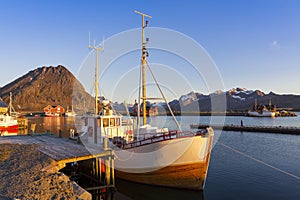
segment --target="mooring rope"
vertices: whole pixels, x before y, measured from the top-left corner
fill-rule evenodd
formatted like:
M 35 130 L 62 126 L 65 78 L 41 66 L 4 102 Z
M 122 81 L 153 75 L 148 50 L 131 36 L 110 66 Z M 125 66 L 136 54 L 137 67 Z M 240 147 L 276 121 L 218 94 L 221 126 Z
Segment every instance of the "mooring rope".
M 276 167 L 265 162 L 255 158 L 249 155 L 238 150 L 224 144 L 218 141 L 217 143 L 237 153 L 251 159 L 252 160 L 253 160 L 264 165 L 273 169 L 289 176 L 294 178 L 298 180 L 300 180 L 300 177 L 291 173 L 285 171 Z

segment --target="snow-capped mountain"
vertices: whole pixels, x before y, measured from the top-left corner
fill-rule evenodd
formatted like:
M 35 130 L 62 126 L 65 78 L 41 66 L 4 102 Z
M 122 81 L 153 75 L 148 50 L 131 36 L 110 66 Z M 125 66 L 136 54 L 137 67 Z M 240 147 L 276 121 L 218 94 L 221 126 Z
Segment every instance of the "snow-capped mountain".
M 239 101 L 246 101 L 246 99 L 250 100 L 248 99 L 258 98 L 258 96 L 264 96 L 265 94 L 259 90 L 249 90 L 245 88 L 233 88 L 229 90 L 226 93 L 234 99 L 234 100 Z
M 259 90 L 251 90 L 244 88 L 236 87 L 238 88 L 233 88 L 227 91 L 217 91 L 210 94 L 206 95 L 200 93 L 192 92 L 182 96 L 177 100 L 172 101 L 171 106 L 172 107 L 177 110 L 183 110 L 188 112 L 203 111 L 211 111 L 212 98 L 214 102 L 226 101 L 226 111 L 244 111 L 248 110 L 252 108 L 256 100 L 258 104 L 268 104 L 271 99 L 272 104 L 276 104 L 278 108 L 291 108 L 295 109 L 300 110 L 300 95 L 281 95 L 271 92 L 267 94 Z M 223 96 L 226 98 L 220 98 Z
M 281 95 L 271 92 L 267 94 L 259 90 L 251 90 L 244 88 L 233 88 L 227 91 L 217 91 L 210 94 L 204 94 L 193 91 L 179 97 L 179 99 L 175 99 L 168 103 L 170 107 L 171 107 L 174 113 L 183 113 L 212 112 L 212 102 L 214 102 L 214 111 L 220 112 L 224 112 L 224 108 L 228 111 L 246 111 L 252 108 L 256 100 L 258 105 L 261 104 L 269 104 L 270 101 L 279 108 L 291 108 L 295 110 L 300 110 L 300 95 Z M 158 103 L 159 108 L 160 106 L 159 112 L 168 112 L 167 106 L 163 103 Z M 124 108 L 124 105 L 119 105 L 119 109 Z M 117 107 L 116 105 L 113 106 Z
M 191 92 L 187 94 L 182 96 L 179 98 L 179 102 L 184 106 L 188 106 L 187 105 L 192 103 L 193 102 L 198 101 L 197 94 L 198 93 L 192 92 Z

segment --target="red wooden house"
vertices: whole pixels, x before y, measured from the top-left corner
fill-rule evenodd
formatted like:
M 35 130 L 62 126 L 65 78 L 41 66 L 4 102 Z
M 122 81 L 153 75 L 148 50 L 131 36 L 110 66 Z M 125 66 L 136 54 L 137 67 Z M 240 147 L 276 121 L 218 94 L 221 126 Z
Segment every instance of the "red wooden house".
M 61 106 L 60 105 L 54 106 L 49 105 L 45 107 L 44 110 L 46 116 L 60 116 L 65 113 L 65 109 Z

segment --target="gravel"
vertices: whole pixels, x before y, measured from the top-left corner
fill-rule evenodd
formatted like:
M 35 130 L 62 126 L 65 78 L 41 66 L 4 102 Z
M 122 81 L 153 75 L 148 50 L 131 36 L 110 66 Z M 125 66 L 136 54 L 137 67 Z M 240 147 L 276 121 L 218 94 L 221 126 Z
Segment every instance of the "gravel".
M 0 199 L 48 199 L 52 200 L 59 199 L 64 200 L 62 199 L 70 200 L 81 199 L 74 190 L 74 184 L 64 173 L 41 170 L 55 162 L 47 156 L 39 151 L 38 150 L 38 146 L 34 144 L 27 145 L 19 144 L 0 144 Z

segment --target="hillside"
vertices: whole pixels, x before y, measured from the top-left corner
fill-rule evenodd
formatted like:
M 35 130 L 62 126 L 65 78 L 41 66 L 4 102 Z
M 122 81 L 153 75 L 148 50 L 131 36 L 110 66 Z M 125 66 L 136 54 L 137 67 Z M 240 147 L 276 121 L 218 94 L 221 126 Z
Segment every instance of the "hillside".
M 63 66 L 59 65 L 56 67 L 51 66 L 49 67 L 41 67 L 36 69 L 29 72 L 23 76 L 8 84 L 0 88 L 0 96 L 8 105 L 9 99 L 9 93 L 12 92 L 13 98 L 13 105 L 15 109 L 19 108 L 23 111 L 42 111 L 45 106 L 49 105 L 55 106 L 60 105 L 67 109 L 67 108 L 71 109 L 72 105 L 74 106 L 74 110 L 83 110 L 84 105 L 88 107 L 93 101 L 91 96 L 86 92 L 81 84 L 74 76 L 74 75 Z

